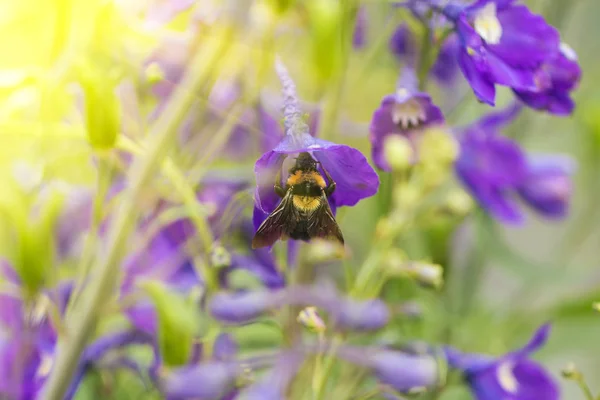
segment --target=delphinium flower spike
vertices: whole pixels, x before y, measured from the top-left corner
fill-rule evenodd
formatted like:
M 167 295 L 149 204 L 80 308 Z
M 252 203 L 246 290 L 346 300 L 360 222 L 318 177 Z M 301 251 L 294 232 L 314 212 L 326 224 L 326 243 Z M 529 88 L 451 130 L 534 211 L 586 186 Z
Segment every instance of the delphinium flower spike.
M 282 83 L 284 98 L 283 110 L 285 134 L 282 141 L 270 151 L 262 155 L 255 164 L 255 172 L 257 185 L 255 196 L 254 225 L 258 229 L 269 214 L 273 213 L 280 203 L 280 199 L 290 188 L 299 182 L 300 175 L 294 179 L 290 178 L 283 186 L 280 178 L 285 159 L 293 154 L 299 154 L 300 165 L 297 164 L 295 172 L 303 170 L 310 174 L 301 176 L 315 182 L 315 193 L 310 195 L 317 198 L 318 202 L 296 204 L 294 210 L 299 213 L 297 206 L 308 207 L 303 213 L 316 206 L 320 209 L 330 208 L 333 215 L 339 206 L 352 206 L 362 199 L 374 195 L 379 187 L 379 178 L 360 151 L 345 145 L 337 144 L 310 136 L 308 125 L 304 121 L 299 109 L 295 85 L 282 62 L 278 59 L 276 69 Z M 283 235 L 286 227 L 282 227 L 283 220 L 278 220 L 276 225 L 280 231 L 272 231 L 268 238 L 256 243 L 257 247 L 269 246 L 276 240 Z M 322 231 L 314 236 L 326 236 L 333 235 L 332 231 Z M 327 200 L 321 200 L 321 192 L 327 188 Z M 322 219 L 318 225 L 321 226 L 328 219 Z M 324 213 L 323 218 L 330 218 Z M 280 187 L 276 193 L 275 186 Z M 307 235 L 302 235 L 304 240 Z

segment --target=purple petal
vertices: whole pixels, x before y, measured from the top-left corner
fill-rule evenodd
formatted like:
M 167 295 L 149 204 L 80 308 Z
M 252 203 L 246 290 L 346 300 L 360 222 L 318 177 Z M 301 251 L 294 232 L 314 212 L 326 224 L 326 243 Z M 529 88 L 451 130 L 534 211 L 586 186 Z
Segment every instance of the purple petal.
M 218 361 L 233 361 L 238 352 L 239 347 L 231 335 L 226 333 L 221 333 L 217 338 L 214 344 L 213 353 L 214 359 Z
M 540 16 L 531 13 L 525 5 L 513 5 L 502 10 L 497 13 L 497 17 L 502 27 L 502 35 L 500 41 L 497 45 L 489 45 L 490 49 L 502 60 L 512 66 L 518 67 L 531 66 L 536 67 L 542 62 L 558 52 L 559 40 L 558 32 L 552 27 Z
M 465 50 L 460 50 L 458 56 L 458 64 L 462 72 L 475 94 L 479 100 L 492 106 L 495 106 L 495 89 L 494 85 L 484 74 L 482 69 Z
M 18 295 L 10 293 L 4 293 L 0 292 L 0 323 L 4 329 L 14 332 L 16 334 L 23 329 L 23 314 L 24 312 L 22 299 Z
M 183 400 L 191 398 L 202 400 L 210 400 L 219 399 L 226 395 L 234 386 L 236 377 L 241 372 L 238 366 L 229 363 L 221 362 L 210 362 L 192 367 L 188 367 L 172 370 L 163 383 L 163 392 L 169 398 L 175 400 Z

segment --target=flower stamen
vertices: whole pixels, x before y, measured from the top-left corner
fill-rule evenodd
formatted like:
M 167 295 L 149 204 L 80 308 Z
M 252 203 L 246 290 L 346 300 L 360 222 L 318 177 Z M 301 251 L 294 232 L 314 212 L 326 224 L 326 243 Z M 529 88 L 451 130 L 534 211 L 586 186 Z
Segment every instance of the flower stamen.
M 402 93 L 403 89 L 399 89 L 397 93 L 397 98 L 403 100 L 398 100 L 394 103 L 391 114 L 393 122 L 401 128 L 406 129 L 417 126 L 426 120 L 426 115 L 425 111 L 419 102 L 418 99 L 412 98 L 405 99 Z

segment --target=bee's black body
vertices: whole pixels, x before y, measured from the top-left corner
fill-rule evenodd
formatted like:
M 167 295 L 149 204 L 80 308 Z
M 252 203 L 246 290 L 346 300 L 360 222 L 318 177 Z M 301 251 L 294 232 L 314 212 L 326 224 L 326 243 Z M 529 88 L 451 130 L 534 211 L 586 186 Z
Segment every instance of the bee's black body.
M 329 182 L 325 182 L 317 167 L 317 163 L 308 152 L 302 152 L 298 157 L 295 164 L 289 171 L 289 175 L 284 188 L 280 183 L 279 173 L 274 186 L 275 191 L 282 199 L 280 203 L 261 225 L 257 231 L 252 243 L 253 248 L 271 246 L 276 240 L 288 238 L 307 241 L 316 237 L 339 240 L 343 245 L 343 236 L 329 206 L 328 199 L 335 189 L 335 183 L 324 169 L 323 170 Z

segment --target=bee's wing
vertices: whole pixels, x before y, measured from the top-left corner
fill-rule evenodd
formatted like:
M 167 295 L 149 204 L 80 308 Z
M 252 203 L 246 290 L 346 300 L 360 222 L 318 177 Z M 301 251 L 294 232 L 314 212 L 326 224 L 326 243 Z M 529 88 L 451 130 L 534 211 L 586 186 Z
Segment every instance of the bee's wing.
M 331 240 L 336 240 L 343 244 L 344 244 L 344 239 L 341 231 L 330 208 L 326 195 L 323 193 L 321 198 L 319 207 L 312 213 L 308 222 L 308 234 L 310 238 L 321 238 Z
M 273 245 L 285 232 L 290 227 L 286 226 L 291 223 L 293 210 L 292 193 L 290 189 L 286 194 L 274 211 L 267 217 L 259 227 L 254 236 L 252 242 L 252 248 L 255 249 Z

